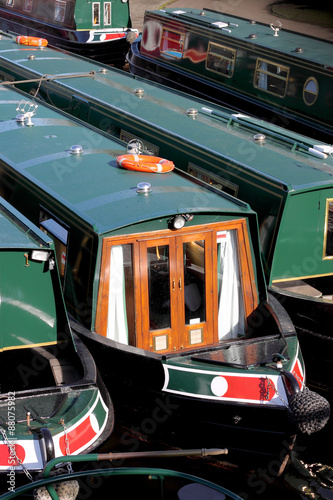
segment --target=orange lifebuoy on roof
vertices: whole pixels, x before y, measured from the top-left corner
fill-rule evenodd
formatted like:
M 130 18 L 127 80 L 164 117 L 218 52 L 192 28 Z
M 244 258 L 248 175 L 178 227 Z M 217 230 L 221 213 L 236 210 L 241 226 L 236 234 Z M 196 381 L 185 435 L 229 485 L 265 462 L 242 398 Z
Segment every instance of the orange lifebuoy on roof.
M 136 171 L 144 172 L 165 173 L 172 171 L 174 168 L 174 162 L 158 157 L 146 155 L 122 155 L 117 157 L 117 161 L 119 165 L 129 170 Z
M 16 37 L 16 42 L 19 44 L 31 46 L 43 46 L 43 47 L 47 46 L 48 42 L 46 39 L 42 38 L 26 36 L 20 36 Z

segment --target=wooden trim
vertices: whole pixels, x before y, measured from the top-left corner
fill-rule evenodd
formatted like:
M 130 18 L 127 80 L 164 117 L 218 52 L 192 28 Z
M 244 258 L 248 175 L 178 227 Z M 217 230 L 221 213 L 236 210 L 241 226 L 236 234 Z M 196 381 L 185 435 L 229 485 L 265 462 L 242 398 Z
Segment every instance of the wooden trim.
M 216 231 L 236 230 L 238 238 L 238 251 L 240 271 L 242 278 L 242 285 L 245 320 L 258 305 L 258 300 L 251 254 L 251 249 L 246 219 L 235 220 L 203 225 L 185 227 L 177 232 L 166 230 L 103 238 L 100 277 L 100 284 L 98 293 L 95 326 L 96 332 L 106 337 L 108 313 L 108 299 L 110 268 L 110 254 L 112 245 L 131 244 L 133 249 L 134 298 L 135 310 L 135 325 L 136 339 L 131 339 L 138 347 L 148 350 L 152 350 L 148 313 L 148 284 L 141 278 L 147 275 L 147 261 L 145 256 L 148 248 L 156 244 L 161 245 L 166 244 L 170 246 L 170 291 L 172 304 L 172 280 L 178 283 L 179 277 L 183 275 L 182 259 L 178 256 L 182 255 L 182 243 L 200 239 L 205 239 L 205 263 L 206 315 L 205 322 L 194 325 L 185 325 L 185 320 L 182 313 L 175 307 L 171 309 L 171 328 L 156 331 L 156 336 L 169 335 L 169 348 L 174 350 L 191 348 L 188 338 L 188 332 L 196 326 L 203 329 L 204 342 L 195 346 L 207 345 L 216 343 L 218 331 L 217 275 L 214 271 L 217 267 L 217 256 Z M 181 329 L 184 333 L 181 346 L 175 337 L 176 333 L 180 328 L 181 322 Z M 176 300 L 180 303 L 184 303 L 184 290 L 178 292 Z

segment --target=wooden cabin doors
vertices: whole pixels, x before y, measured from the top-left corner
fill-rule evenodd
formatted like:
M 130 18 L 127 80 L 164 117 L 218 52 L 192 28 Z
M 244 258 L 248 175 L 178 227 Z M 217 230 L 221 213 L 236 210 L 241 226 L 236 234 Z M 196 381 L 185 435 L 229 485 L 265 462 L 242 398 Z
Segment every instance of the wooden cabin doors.
M 97 333 L 116 341 L 159 353 L 167 353 L 211 345 L 225 339 L 236 338 L 246 333 L 246 319 L 257 305 L 257 296 L 246 223 L 243 219 L 234 221 L 184 228 L 176 231 L 170 230 L 104 238 L 103 244 L 95 326 Z
M 196 233 L 167 238 L 144 241 L 140 242 L 140 266 L 142 302 L 147 305 L 142 312 L 142 338 L 140 347 L 155 351 L 174 351 L 184 349 L 196 345 L 210 344 L 214 342 L 213 309 L 214 311 L 213 294 L 208 292 L 213 289 L 212 257 L 212 248 L 211 233 Z

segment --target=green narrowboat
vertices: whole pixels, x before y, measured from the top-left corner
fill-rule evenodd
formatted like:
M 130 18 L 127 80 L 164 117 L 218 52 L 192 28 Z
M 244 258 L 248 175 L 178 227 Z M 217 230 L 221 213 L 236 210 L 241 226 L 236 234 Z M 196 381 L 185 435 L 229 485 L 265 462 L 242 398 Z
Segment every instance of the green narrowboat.
M 333 307 L 333 252 L 331 248 L 332 228 L 330 221 L 333 212 L 332 153 L 331 146 L 274 125 L 182 93 L 118 70 L 47 48 L 43 50 L 26 50 L 16 44 L 13 37 L 3 35 L 0 45 L 0 75 L 5 84 L 19 80 L 15 85 L 50 103 L 126 142 L 134 138 L 143 140 L 145 152 L 172 160 L 179 168 L 227 193 L 246 201 L 258 214 L 261 248 L 267 284 L 283 304 L 301 336 L 302 349 L 307 361 L 309 381 L 331 385 L 327 375 L 332 367 L 333 360 L 323 356 L 331 342 Z
M 169 8 L 145 12 L 142 36 L 131 46 L 128 56 L 129 68 L 132 73 L 187 92 L 216 103 L 226 105 L 260 118 L 264 118 L 274 123 L 318 139 L 331 142 L 333 135 L 333 42 L 286 30 L 278 20 L 268 25 L 238 16 L 232 16 L 211 9 Z
M 0 415 L 0 473 L 2 477 L 0 491 L 13 491 L 19 483 L 15 478 L 18 474 L 27 480 L 32 478 L 32 474 L 43 469 L 47 461 L 55 457 L 63 458 L 70 453 L 74 454 L 85 453 L 95 449 L 109 436 L 112 430 L 114 417 L 111 400 L 105 387 L 99 380 L 94 360 L 82 342 L 70 328 L 64 304 L 57 267 L 53 241 L 10 205 L 1 197 L 0 202 Z
M 132 29 L 129 4 L 128 0 L 97 1 L 73 0 L 0 0 L 0 30 L 16 33 L 19 37 L 20 43 L 31 45 L 39 45 L 46 42 L 52 46 L 103 62 L 121 67 L 125 62 L 125 58 L 131 43 L 136 37 L 139 31 Z
M 134 429 L 137 434 L 183 448 L 228 447 L 230 460 L 234 463 L 251 455 L 253 460 L 279 456 L 283 459 L 298 430 L 310 433 L 321 428 L 327 422 L 327 403 L 324 399 L 323 418 L 313 420 L 312 410 L 316 405 L 304 408 L 307 422 L 298 413 L 303 398 L 320 396 L 304 388 L 305 376 L 304 365 L 295 330 L 285 310 L 272 296 L 268 298 L 261 265 L 256 214 L 243 202 L 223 193 L 219 194 L 174 171 L 163 174 L 129 171 L 118 165 L 119 157 L 127 153 L 124 144 L 45 104 L 24 100 L 18 91 L 1 86 L 0 171 L 0 189 L 3 196 L 54 239 L 65 299 L 72 327 L 83 339 L 96 360 L 113 402 L 118 421 Z

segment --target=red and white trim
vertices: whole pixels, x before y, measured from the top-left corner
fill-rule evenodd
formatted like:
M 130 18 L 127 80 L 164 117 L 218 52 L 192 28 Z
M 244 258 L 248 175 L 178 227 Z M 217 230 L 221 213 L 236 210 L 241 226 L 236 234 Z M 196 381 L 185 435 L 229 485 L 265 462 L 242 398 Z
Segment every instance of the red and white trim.
M 85 451 L 89 447 L 97 440 L 104 430 L 108 419 L 109 410 L 102 398 L 100 393 L 98 392 L 95 402 L 86 414 L 74 424 L 69 426 L 67 429 L 60 432 L 53 437 L 55 453 L 55 457 L 66 456 L 66 444 L 65 439 L 69 439 L 69 450 L 71 454 L 78 454 Z M 29 470 L 40 470 L 44 467 L 40 446 L 40 441 L 36 435 L 29 434 L 25 439 L 9 440 L 10 445 L 0 441 L 0 470 L 4 471 L 17 470 L 22 470 L 22 466 L 17 464 L 15 453 L 22 462 L 25 468 Z M 102 405 L 105 415 L 103 422 L 100 428 L 94 411 L 98 403 Z

